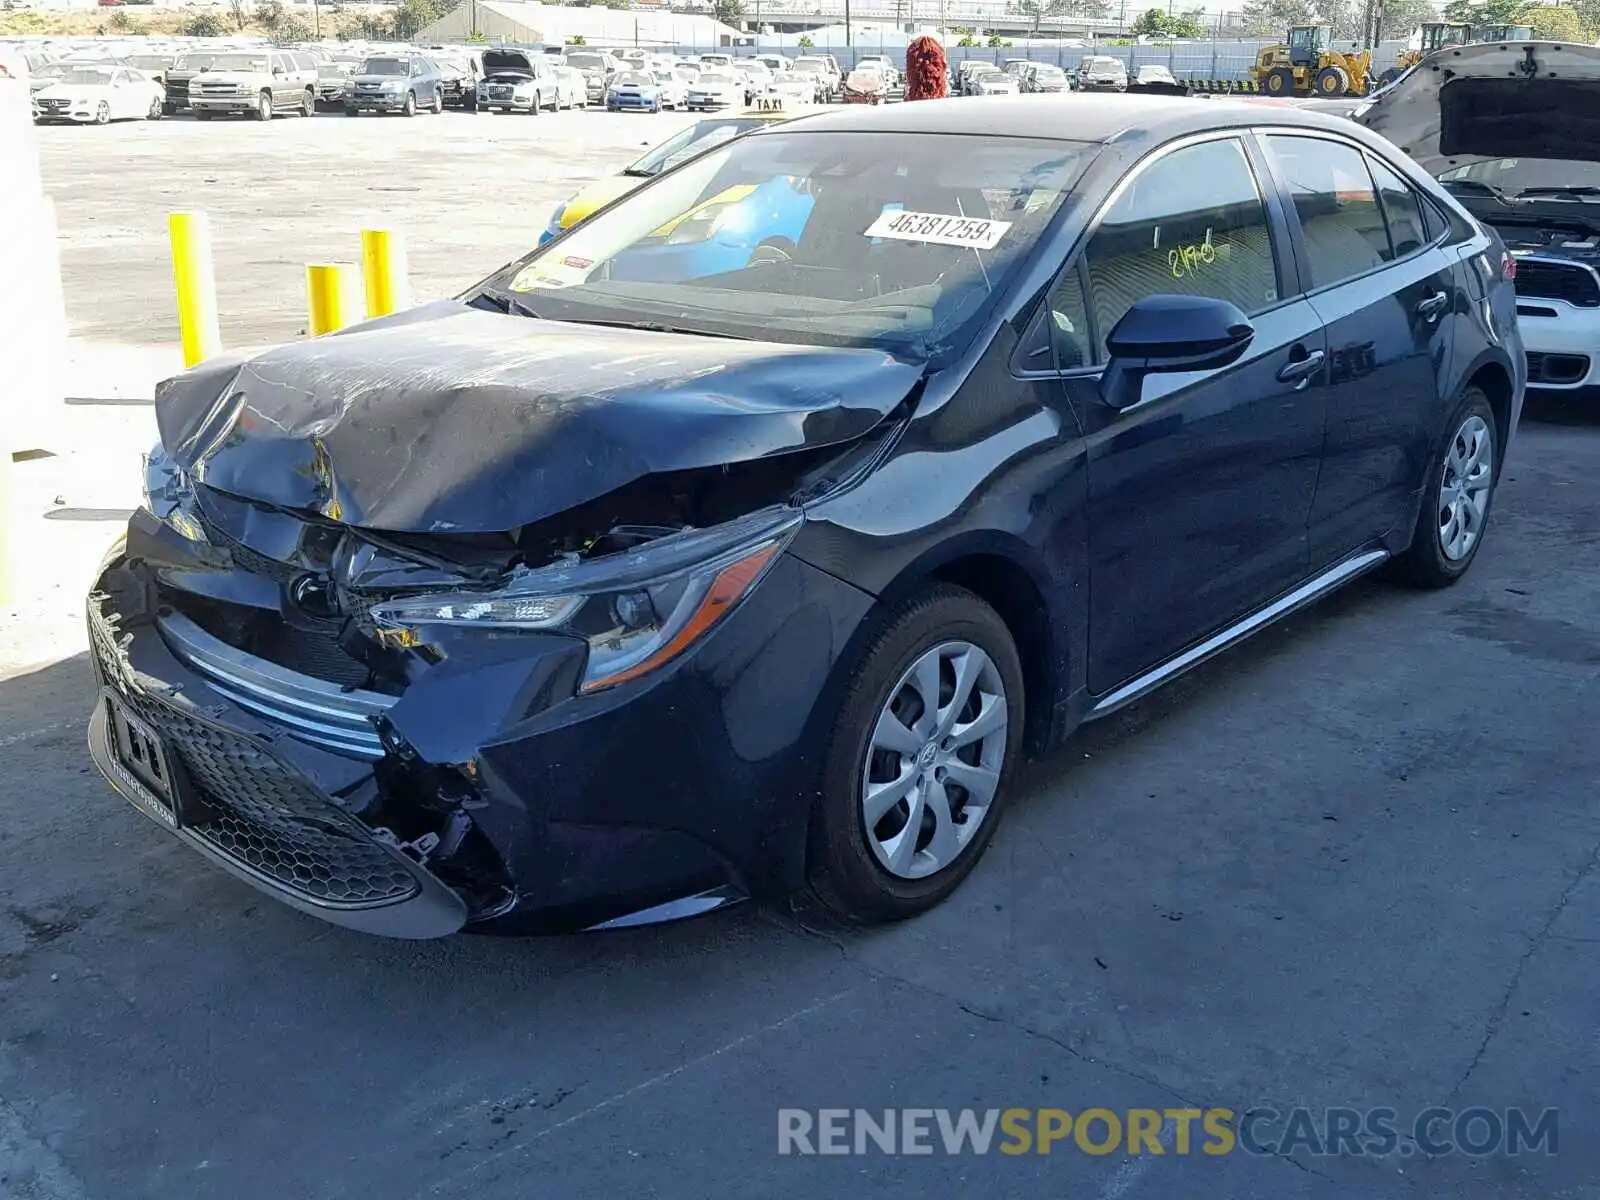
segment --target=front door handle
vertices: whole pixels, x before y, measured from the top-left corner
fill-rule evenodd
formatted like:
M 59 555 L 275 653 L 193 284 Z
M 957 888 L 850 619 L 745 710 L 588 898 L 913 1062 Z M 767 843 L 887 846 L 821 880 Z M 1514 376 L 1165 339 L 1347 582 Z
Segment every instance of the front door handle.
M 1415 310 L 1418 315 L 1431 322 L 1441 314 L 1449 303 L 1449 295 L 1441 290 L 1418 303 Z
M 1291 361 L 1279 370 L 1276 378 L 1282 382 L 1297 382 L 1296 391 L 1302 390 L 1308 386 L 1312 377 L 1321 367 L 1325 358 L 1325 353 L 1319 349 L 1308 353 L 1304 358 Z

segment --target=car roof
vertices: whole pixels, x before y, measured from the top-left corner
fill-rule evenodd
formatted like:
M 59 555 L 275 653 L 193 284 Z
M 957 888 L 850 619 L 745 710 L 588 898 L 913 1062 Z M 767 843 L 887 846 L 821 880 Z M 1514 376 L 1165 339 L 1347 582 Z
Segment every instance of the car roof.
M 1347 119 L 1272 101 L 1111 94 L 1082 96 L 1067 106 L 1054 97 L 1025 95 L 984 98 L 950 98 L 937 103 L 881 106 L 850 105 L 806 117 L 806 130 L 906 133 L 940 133 L 1041 138 L 1080 142 L 1142 141 L 1154 145 L 1187 134 L 1222 128 L 1275 125 L 1322 129 L 1365 141 L 1364 132 Z

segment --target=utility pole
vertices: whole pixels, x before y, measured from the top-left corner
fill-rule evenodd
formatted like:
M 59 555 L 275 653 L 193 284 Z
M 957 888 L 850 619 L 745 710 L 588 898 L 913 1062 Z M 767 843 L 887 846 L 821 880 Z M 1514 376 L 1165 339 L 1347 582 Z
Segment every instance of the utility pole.
M 844 17 L 847 49 L 853 45 L 852 34 L 850 8 L 850 0 L 844 0 Z
M 320 25 L 320 0 L 313 0 L 314 24 L 314 38 L 319 41 L 321 40 Z

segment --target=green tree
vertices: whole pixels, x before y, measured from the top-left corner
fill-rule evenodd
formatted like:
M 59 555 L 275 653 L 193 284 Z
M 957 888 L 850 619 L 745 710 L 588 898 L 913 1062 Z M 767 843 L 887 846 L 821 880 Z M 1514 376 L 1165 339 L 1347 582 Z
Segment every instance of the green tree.
M 1432 0 L 1388 0 L 1382 7 L 1382 21 L 1379 33 L 1380 40 L 1408 37 L 1424 23 L 1438 20 Z
M 738 28 L 744 20 L 744 6 L 741 0 L 713 0 L 712 14 L 715 20 L 722 24 Z
M 1451 0 L 1443 9 L 1443 19 L 1450 22 L 1476 25 L 1489 24 L 1513 24 L 1513 16 L 1526 0 L 1486 0 L 1482 3 L 1472 3 L 1467 0 Z
M 797 48 L 808 51 L 814 47 L 814 40 L 807 34 L 801 36 L 797 41 Z
M 587 44 L 584 35 L 574 35 L 566 39 L 566 44 L 574 46 L 583 46 Z
M 392 18 L 392 36 L 398 40 L 407 40 L 415 36 L 419 31 L 439 18 L 445 10 L 438 0 L 402 0 Z
M 256 0 L 254 14 L 256 23 L 269 32 L 275 32 L 284 19 L 285 15 L 285 9 L 282 0 Z
M 273 31 L 275 41 L 287 44 L 311 41 L 314 36 L 313 30 L 300 18 L 292 14 L 284 14 Z
M 126 12 L 120 9 L 110 15 L 109 24 L 111 29 L 120 32 L 124 32 L 132 28 L 133 24 L 132 20 Z
M 1152 8 L 1140 15 L 1128 29 L 1134 35 L 1143 35 L 1180 38 L 1203 38 L 1206 32 L 1200 20 L 1203 10 L 1172 14 L 1160 9 Z
M 1549 5 L 1535 2 L 1525 4 L 1516 11 L 1510 23 L 1530 26 L 1536 38 L 1567 42 L 1587 40 L 1579 15 L 1574 8 L 1564 4 Z
M 987 41 L 987 46 L 991 48 L 999 48 L 1011 45 L 1011 43 L 1000 34 L 992 34 Z
M 1291 26 L 1314 23 L 1315 15 L 1308 0 L 1251 0 L 1242 6 L 1241 13 L 1242 30 L 1248 37 L 1283 39 Z
M 971 32 L 966 32 L 961 38 L 956 45 L 961 48 L 970 48 L 975 47 L 979 44 Z
M 222 20 L 213 12 L 202 12 L 190 18 L 182 25 L 181 32 L 183 36 L 193 38 L 221 37 L 227 32 Z

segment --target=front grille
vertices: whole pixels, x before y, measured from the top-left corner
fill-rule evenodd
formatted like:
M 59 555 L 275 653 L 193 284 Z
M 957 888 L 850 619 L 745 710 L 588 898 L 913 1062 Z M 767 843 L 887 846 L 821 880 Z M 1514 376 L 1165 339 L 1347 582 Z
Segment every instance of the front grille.
M 186 99 L 190 91 L 190 81 L 186 79 L 168 79 L 164 86 L 168 100 L 181 99 Z
M 48 98 L 38 101 L 39 105 L 43 110 L 56 111 L 68 109 L 70 101 L 64 99 Z
M 1526 356 L 1529 384 L 1570 385 L 1579 383 L 1589 374 L 1590 359 L 1587 355 L 1534 352 L 1528 352 Z
M 1581 265 L 1519 255 L 1514 283 L 1516 295 L 1561 300 L 1578 307 L 1600 307 L 1600 282 L 1594 272 Z
M 420 892 L 418 881 L 356 821 L 317 787 L 248 736 L 199 719 L 133 684 L 133 673 L 96 596 L 88 606 L 91 646 L 101 678 L 119 686 L 120 697 L 133 713 L 158 731 L 210 814 L 187 827 L 188 832 L 269 883 L 324 907 L 363 908 L 401 902 Z

